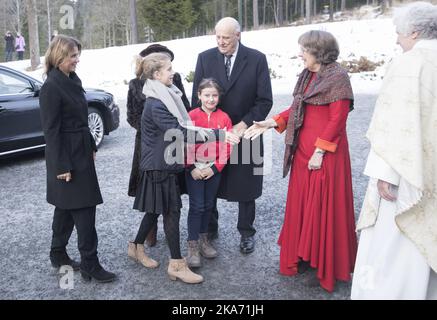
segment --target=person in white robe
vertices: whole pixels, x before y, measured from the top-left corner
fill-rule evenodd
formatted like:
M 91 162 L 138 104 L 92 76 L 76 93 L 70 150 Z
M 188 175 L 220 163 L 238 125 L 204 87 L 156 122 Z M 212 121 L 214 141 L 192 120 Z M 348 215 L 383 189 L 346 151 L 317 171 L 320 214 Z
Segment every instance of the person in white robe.
M 437 299 L 437 99 L 437 6 L 424 2 L 414 2 L 395 11 L 394 22 L 398 36 L 397 42 L 405 52 L 395 59 L 387 70 L 370 125 L 366 135 L 371 147 L 364 173 L 369 177 L 369 183 L 357 227 L 360 237 L 352 285 L 351 299 Z

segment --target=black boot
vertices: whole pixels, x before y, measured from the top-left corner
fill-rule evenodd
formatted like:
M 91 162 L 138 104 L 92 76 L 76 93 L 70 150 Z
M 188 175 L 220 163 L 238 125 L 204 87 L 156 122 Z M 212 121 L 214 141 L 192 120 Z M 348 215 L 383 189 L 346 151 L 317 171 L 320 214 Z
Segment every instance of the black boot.
M 81 274 L 82 278 L 86 281 L 91 281 L 91 279 L 93 279 L 100 283 L 111 282 L 112 282 L 116 279 L 116 275 L 114 273 L 107 271 L 101 267 L 100 265 L 90 271 L 88 270 L 81 269 Z
M 71 259 L 66 252 L 50 252 L 50 259 L 51 263 L 54 268 L 59 268 L 63 265 L 66 265 L 71 266 L 74 271 L 78 271 L 80 268 L 80 263 L 76 261 Z

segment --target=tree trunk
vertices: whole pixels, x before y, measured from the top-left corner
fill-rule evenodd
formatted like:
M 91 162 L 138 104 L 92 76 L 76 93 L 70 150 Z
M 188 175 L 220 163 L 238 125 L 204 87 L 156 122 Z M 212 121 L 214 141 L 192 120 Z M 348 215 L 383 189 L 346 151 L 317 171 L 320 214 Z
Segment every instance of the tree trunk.
M 273 11 L 275 24 L 277 26 L 279 26 L 278 17 L 278 13 L 276 4 L 276 0 L 272 0 L 273 7 Z
M 36 0 L 26 0 L 27 8 L 27 14 L 29 33 L 29 48 L 31 64 L 31 71 L 35 70 L 40 64 L 40 53 L 38 33 L 38 26 L 37 13 Z
M 50 44 L 52 32 L 51 29 L 51 22 L 50 5 L 50 0 L 48 0 L 46 1 L 47 5 L 47 23 L 48 29 L 47 40 L 48 44 Z
M 136 5 L 136 0 L 129 0 L 130 8 L 130 12 L 131 32 L 131 44 L 137 44 L 138 42 L 138 29 L 137 24 Z
M 346 0 L 341 0 L 341 11 L 344 12 L 346 8 Z
M 247 14 L 247 0 L 244 0 L 244 30 L 248 30 L 248 21 L 247 17 L 248 19 Z
M 333 21 L 334 20 L 333 18 L 334 4 L 334 0 L 330 0 L 329 5 L 329 21 Z
M 264 1 L 263 6 L 263 25 L 265 25 L 266 21 L 266 4 L 267 0 L 262 0 Z
M 219 14 L 219 1 L 217 0 L 214 3 L 214 17 L 215 17 L 214 21 L 218 21 L 221 17 Z
M 301 17 L 304 18 L 305 16 L 305 0 L 301 0 Z
M 387 6 L 387 2 L 386 0 L 382 0 L 381 3 L 381 12 L 382 14 L 385 13 Z
M 311 22 L 311 0 L 306 0 L 306 16 L 305 21 L 306 19 L 306 24 L 310 24 Z
M 243 0 L 238 0 L 238 21 L 240 25 L 242 30 L 244 30 L 243 27 Z
M 284 19 L 283 10 L 284 10 L 283 5 L 283 0 L 278 0 L 277 3 L 278 20 L 278 23 L 281 27 L 284 23 Z
M 258 6 L 258 0 L 253 0 L 253 29 L 256 30 L 259 28 L 259 23 Z
M 316 16 L 317 14 L 317 1 L 315 0 L 313 0 L 313 15 Z
M 222 18 L 226 16 L 226 1 L 221 0 L 221 16 Z
M 131 42 L 133 38 L 132 32 L 133 33 L 129 28 L 129 24 L 126 24 L 125 27 L 126 43 L 128 45 L 130 44 L 130 40 Z
M 288 22 L 289 20 L 289 0 L 286 0 L 285 3 L 285 21 Z
M 15 0 L 16 6 L 16 15 L 17 21 L 16 19 L 17 23 L 17 31 L 21 33 L 21 27 L 20 10 L 20 0 Z

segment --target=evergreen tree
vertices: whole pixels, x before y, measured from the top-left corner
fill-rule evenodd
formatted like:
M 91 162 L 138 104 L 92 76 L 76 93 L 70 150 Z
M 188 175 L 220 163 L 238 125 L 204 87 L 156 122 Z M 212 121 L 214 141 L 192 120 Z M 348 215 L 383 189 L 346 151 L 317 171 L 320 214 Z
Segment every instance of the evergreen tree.
M 196 21 L 199 13 L 194 11 L 191 0 L 140 0 L 138 3 L 138 10 L 140 10 L 148 25 L 152 28 L 155 35 L 155 40 L 159 41 L 172 39 L 186 36 L 188 32 Z

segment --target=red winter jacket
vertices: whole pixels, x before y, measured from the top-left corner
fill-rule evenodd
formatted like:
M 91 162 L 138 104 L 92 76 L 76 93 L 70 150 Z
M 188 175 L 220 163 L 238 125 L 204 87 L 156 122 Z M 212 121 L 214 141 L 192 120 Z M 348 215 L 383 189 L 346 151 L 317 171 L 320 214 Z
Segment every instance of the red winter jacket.
M 221 172 L 230 157 L 231 150 L 231 146 L 229 143 L 218 141 L 193 145 L 189 145 L 187 148 L 186 162 L 191 171 L 195 168 L 194 163 L 197 162 L 214 162 L 211 168 L 214 172 L 214 173 Z M 226 131 L 231 131 L 232 127 L 232 122 L 228 115 L 218 108 L 209 115 L 199 107 L 189 112 L 190 117 L 194 125 L 199 127 L 215 129 L 226 129 Z

